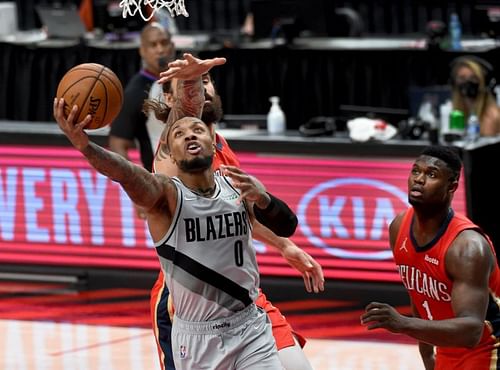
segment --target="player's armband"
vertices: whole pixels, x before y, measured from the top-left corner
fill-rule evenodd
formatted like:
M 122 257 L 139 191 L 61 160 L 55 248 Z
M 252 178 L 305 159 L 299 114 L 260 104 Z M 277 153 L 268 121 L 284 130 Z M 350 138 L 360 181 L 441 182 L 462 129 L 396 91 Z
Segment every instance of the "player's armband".
M 281 200 L 268 193 L 271 200 L 268 206 L 264 209 L 260 209 L 254 203 L 253 207 L 254 213 L 257 220 L 272 231 L 278 236 L 283 237 L 289 237 L 295 232 L 298 222 L 296 215 L 288 206 L 288 205 Z

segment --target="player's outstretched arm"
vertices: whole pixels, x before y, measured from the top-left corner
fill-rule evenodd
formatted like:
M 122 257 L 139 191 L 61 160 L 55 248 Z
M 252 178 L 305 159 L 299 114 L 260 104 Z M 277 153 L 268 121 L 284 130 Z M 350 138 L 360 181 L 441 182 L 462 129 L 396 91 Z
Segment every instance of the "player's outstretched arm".
M 313 292 L 317 293 L 324 290 L 324 277 L 321 265 L 311 256 L 299 247 L 290 239 L 279 237 L 269 229 L 258 222 L 254 222 L 253 236 L 258 240 L 276 248 L 291 266 L 301 273 L 307 292 Z
M 83 129 L 91 120 L 90 114 L 82 121 L 76 124 L 75 120 L 78 109 L 75 105 L 66 119 L 64 115 L 64 99 L 55 99 L 53 110 L 54 116 L 59 126 L 75 148 L 81 152 L 92 166 L 99 172 L 112 180 L 120 183 L 133 202 L 146 209 L 151 209 L 157 204 L 159 200 L 165 193 L 165 184 L 161 181 L 159 177 L 155 176 L 140 166 L 136 165 L 119 155 L 103 148 L 89 140 L 88 136 Z
M 201 116 L 205 100 L 204 89 L 201 78 L 205 74 L 209 72 L 214 66 L 225 64 L 226 58 L 221 58 L 201 59 L 197 58 L 186 52 L 183 59 L 178 59 L 169 63 L 169 67 L 167 71 L 160 73 L 161 78 L 157 82 L 162 83 L 172 79 L 176 79 L 172 85 L 173 95 L 173 106 L 167 121 L 167 125 L 171 124 L 181 118 L 188 116 L 201 118 Z
M 164 83 L 170 80 L 175 79 L 172 84 L 172 98 L 173 102 L 166 123 L 167 127 L 182 118 L 188 116 L 201 118 L 205 99 L 204 87 L 202 81 L 202 76 L 215 66 L 225 64 L 226 58 L 215 58 L 202 60 L 194 57 L 188 53 L 184 53 L 184 59 L 177 59 L 169 64 L 169 69 L 160 74 L 161 78 L 157 82 Z M 164 130 L 159 146 L 158 154 L 161 160 L 167 157 L 168 151 L 166 136 L 167 130 Z
M 311 292 L 318 293 L 324 291 L 324 282 L 325 282 L 322 268 L 320 264 L 309 254 L 294 243 L 294 242 L 287 238 L 282 238 L 285 246 L 281 251 L 281 253 L 288 263 L 302 274 L 306 290 L 311 293 Z
M 225 64 L 227 59 L 221 58 L 200 59 L 187 52 L 183 54 L 184 59 L 178 59 L 169 63 L 168 66 L 168 70 L 160 73 L 159 83 L 163 83 L 174 78 L 182 80 L 194 80 L 207 73 L 214 67 Z

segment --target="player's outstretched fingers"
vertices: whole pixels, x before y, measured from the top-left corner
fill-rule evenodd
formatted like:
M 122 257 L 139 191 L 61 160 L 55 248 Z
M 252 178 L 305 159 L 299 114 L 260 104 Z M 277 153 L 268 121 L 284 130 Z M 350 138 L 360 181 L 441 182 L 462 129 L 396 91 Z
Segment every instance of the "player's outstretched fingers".
M 314 292 L 317 293 L 324 291 L 324 276 L 323 271 L 321 265 L 317 262 L 311 257 L 310 258 L 310 262 L 313 266 L 310 272 L 311 277 L 312 281 L 313 287 Z
M 197 59 L 198 58 L 196 58 L 190 53 L 183 53 L 183 56 L 185 60 L 189 63 L 195 63 Z
M 57 122 L 59 123 L 59 122 L 64 116 L 63 108 L 64 106 L 64 100 L 63 98 L 59 99 L 58 98 L 54 98 L 53 111 L 53 115 Z
M 206 73 L 215 66 L 223 64 L 226 62 L 226 58 L 199 59 L 188 53 L 184 53 L 184 60 L 176 60 L 170 63 L 169 64 L 169 70 L 159 73 L 161 78 L 157 81 L 161 84 L 173 78 L 177 78 L 183 80 L 194 80 Z
M 305 287 L 306 291 L 309 293 L 311 293 L 313 290 L 311 281 L 311 277 L 309 273 L 307 271 L 302 274 Z
M 168 63 L 168 66 L 169 68 L 174 67 L 179 67 L 186 66 L 188 63 L 188 61 L 183 59 L 177 59 L 173 61 Z
M 221 167 L 222 173 L 226 176 L 230 177 L 234 187 L 240 190 L 240 196 L 238 200 L 240 201 L 244 199 L 250 202 L 254 202 L 258 207 L 263 208 L 265 207 L 264 203 L 268 204 L 270 200 L 269 196 L 266 192 L 265 186 L 255 177 L 246 173 L 237 167 L 225 165 Z
M 158 79 L 158 83 L 162 84 L 170 80 L 175 77 L 178 72 L 181 71 L 181 67 L 180 66 L 176 66 L 174 67 L 168 67 L 170 68 L 166 71 L 160 73 L 160 79 Z
M 218 57 L 210 59 L 207 62 L 212 66 L 217 66 L 225 64 L 227 60 L 226 59 L 226 58 L 221 57 Z
M 75 124 L 76 115 L 78 111 L 78 108 L 75 104 L 70 111 L 68 117 L 65 117 L 64 108 L 65 102 L 63 97 L 59 99 L 55 98 L 54 103 L 54 117 L 59 125 L 64 132 L 72 128 Z
M 303 260 L 302 264 L 308 268 L 302 273 L 306 289 L 309 292 L 320 293 L 318 292 L 324 291 L 324 279 L 323 272 L 321 267 L 309 254 L 304 251 L 302 251 L 301 259 Z

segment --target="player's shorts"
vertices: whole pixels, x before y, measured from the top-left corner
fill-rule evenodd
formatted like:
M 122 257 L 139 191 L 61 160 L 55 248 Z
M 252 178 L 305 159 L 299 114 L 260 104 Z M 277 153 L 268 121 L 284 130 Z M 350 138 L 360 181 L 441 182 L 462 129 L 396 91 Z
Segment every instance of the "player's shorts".
M 154 333 L 160 362 L 162 370 L 175 370 L 172 354 L 171 335 L 172 324 L 168 310 L 168 303 L 169 293 L 165 283 L 163 274 L 161 271 L 151 291 L 150 304 L 150 310 Z
M 231 316 L 218 320 L 203 322 L 192 322 L 184 321 L 174 316 L 172 331 L 172 346 L 175 365 L 177 370 L 191 370 L 197 368 L 212 369 L 217 370 L 238 369 L 281 370 L 282 366 L 279 359 L 269 320 L 265 312 L 254 304 L 251 304 L 244 309 Z
M 497 340 L 485 326 L 482 342 L 473 348 L 458 348 L 444 347 L 438 348 L 436 353 L 435 370 L 500 370 L 500 349 Z M 487 337 L 489 333 L 491 337 Z
M 255 303 L 257 306 L 262 308 L 267 314 L 271 322 L 273 335 L 275 339 L 278 350 L 295 345 L 294 336 L 297 340 L 302 348 L 303 348 L 306 342 L 305 338 L 295 332 L 277 307 L 273 306 L 271 302 L 267 300 L 267 298 L 259 288 L 259 294 Z
M 164 283 L 164 276 L 161 270 L 151 292 L 151 314 L 154 333 L 156 341 L 162 369 L 168 370 L 175 369 L 172 358 L 170 332 L 171 332 L 171 322 L 169 318 L 168 299 L 168 290 Z M 303 348 L 307 340 L 299 334 L 295 332 L 276 306 L 275 308 L 259 288 L 259 294 L 255 303 L 267 313 L 272 325 L 272 332 L 276 342 L 277 349 L 280 350 L 295 345 L 294 336 Z

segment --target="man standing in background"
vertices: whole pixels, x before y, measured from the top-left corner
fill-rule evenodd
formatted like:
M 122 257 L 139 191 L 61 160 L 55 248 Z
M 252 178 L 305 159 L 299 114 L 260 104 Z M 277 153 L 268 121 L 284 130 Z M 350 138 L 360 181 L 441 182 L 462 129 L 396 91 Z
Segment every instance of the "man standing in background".
M 147 170 L 152 171 L 152 165 L 154 152 L 157 143 L 153 138 L 158 137 L 164 128 L 164 124 L 152 117 L 145 116 L 142 112 L 143 101 L 150 96 L 150 90 L 154 83 L 159 77 L 160 72 L 165 69 L 168 63 L 174 59 L 176 51 L 169 32 L 164 29 L 159 23 L 153 22 L 145 26 L 141 33 L 139 51 L 142 61 L 142 69 L 133 76 L 126 86 L 124 93 L 124 100 L 121 112 L 112 124 L 110 129 L 109 144 L 110 149 L 128 159 L 128 151 L 137 145 L 139 150 L 142 163 Z

